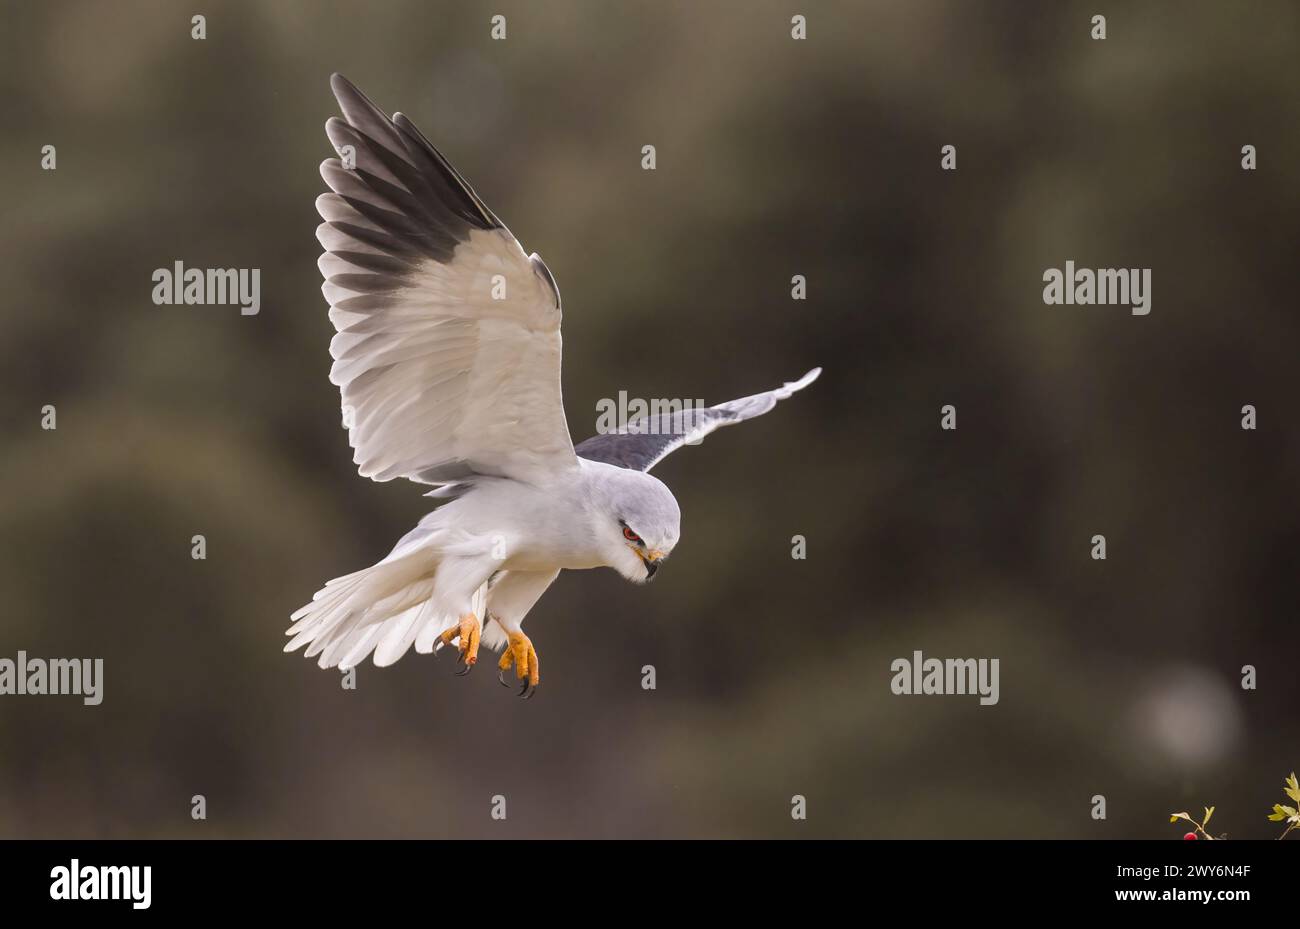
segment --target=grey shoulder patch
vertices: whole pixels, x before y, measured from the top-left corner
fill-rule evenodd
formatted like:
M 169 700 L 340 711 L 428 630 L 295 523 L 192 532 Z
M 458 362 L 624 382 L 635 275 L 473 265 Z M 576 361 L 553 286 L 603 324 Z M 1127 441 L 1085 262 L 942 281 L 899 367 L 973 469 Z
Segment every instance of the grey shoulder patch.
M 720 407 L 685 410 L 645 417 L 628 424 L 625 431 L 596 435 L 577 445 L 574 451 L 579 457 L 635 470 L 647 471 L 657 462 L 683 444 L 702 437 L 724 422 L 737 419 L 737 415 Z

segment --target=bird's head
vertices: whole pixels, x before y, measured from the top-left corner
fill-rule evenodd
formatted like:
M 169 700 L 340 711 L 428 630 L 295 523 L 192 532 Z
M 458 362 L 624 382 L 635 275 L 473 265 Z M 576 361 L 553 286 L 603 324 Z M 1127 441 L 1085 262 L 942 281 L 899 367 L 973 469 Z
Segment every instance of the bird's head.
M 611 467 L 603 476 L 595 515 L 598 541 L 605 563 L 635 583 L 645 583 L 653 577 L 678 541 L 680 534 L 680 511 L 676 500 L 664 484 L 647 473 Z

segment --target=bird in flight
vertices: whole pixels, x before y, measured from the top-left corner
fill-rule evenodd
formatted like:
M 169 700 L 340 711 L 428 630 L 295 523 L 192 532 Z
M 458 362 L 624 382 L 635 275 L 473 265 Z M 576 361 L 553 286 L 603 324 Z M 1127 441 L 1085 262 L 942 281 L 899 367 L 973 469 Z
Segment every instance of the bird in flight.
M 478 662 L 480 647 L 500 649 L 499 678 L 513 668 L 521 696 L 531 697 L 541 678 L 537 653 L 521 622 L 562 570 L 612 567 L 634 583 L 653 578 L 680 538 L 680 507 L 666 486 L 647 472 L 667 454 L 718 429 L 765 413 L 819 376 L 819 368 L 782 387 L 718 405 L 657 412 L 573 445 L 561 400 L 561 302 L 555 279 L 537 254 L 529 255 L 462 177 L 404 114 L 386 115 L 349 81 L 336 73 L 330 83 L 344 118 L 329 118 L 325 132 L 341 158 L 326 159 L 320 170 L 331 191 L 317 198 L 323 288 L 333 325 L 331 382 L 338 386 L 355 461 L 362 476 L 381 482 L 400 477 L 435 487 L 427 496 L 445 501 L 399 541 L 389 555 L 371 567 L 331 580 L 292 616 L 286 652 L 303 646 L 322 668 L 352 668 L 372 653 L 376 666 L 392 665 L 412 647 L 424 654 L 455 644 L 465 674 Z

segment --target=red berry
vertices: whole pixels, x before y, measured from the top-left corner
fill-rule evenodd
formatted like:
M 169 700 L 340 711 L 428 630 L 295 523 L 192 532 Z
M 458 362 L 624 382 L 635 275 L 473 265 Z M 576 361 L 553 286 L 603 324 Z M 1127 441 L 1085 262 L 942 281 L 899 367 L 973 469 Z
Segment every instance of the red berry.
M 1195 832 L 1187 832 L 1183 837 L 1184 840 L 1196 840 L 1199 838 Z

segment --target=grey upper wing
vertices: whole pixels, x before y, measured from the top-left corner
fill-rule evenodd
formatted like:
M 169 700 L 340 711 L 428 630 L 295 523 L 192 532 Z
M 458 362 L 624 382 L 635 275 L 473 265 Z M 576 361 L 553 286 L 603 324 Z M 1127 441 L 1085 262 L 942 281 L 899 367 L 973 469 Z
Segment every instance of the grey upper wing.
M 814 368 L 797 381 L 787 383 L 779 388 L 706 408 L 692 408 L 638 418 L 618 431 L 594 436 L 577 445 L 574 450 L 580 458 L 602 462 L 634 470 L 647 471 L 670 453 L 683 445 L 696 443 L 716 429 L 762 415 L 770 411 L 779 400 L 785 399 L 812 383 L 821 373 L 821 368 Z

